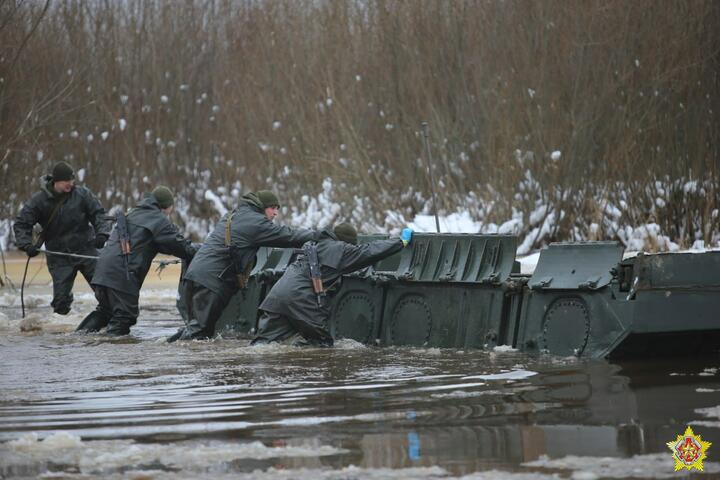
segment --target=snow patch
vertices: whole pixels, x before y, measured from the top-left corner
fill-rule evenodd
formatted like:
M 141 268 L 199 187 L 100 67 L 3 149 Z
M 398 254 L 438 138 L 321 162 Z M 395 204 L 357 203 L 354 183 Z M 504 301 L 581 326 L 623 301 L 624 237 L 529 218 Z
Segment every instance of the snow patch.
M 225 215 L 228 211 L 227 206 L 226 208 L 219 196 L 210 190 L 206 190 L 204 196 L 205 200 L 211 201 L 213 207 L 219 214 L 221 216 Z

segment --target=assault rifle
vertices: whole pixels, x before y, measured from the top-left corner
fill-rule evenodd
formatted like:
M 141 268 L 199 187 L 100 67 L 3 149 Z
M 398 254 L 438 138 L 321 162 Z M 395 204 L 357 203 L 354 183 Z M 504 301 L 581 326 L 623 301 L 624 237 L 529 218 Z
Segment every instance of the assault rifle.
M 318 306 L 320 307 L 324 306 L 324 304 L 326 293 L 323 286 L 320 266 L 317 253 L 317 244 L 314 242 L 308 242 L 303 245 L 303 251 L 309 263 L 310 275 L 314 291 L 316 295 Z
M 123 212 L 119 211 L 116 216 L 116 225 L 121 253 L 123 255 L 126 277 L 127 281 L 130 279 L 129 270 L 129 256 L 131 252 L 130 237 L 125 216 Z

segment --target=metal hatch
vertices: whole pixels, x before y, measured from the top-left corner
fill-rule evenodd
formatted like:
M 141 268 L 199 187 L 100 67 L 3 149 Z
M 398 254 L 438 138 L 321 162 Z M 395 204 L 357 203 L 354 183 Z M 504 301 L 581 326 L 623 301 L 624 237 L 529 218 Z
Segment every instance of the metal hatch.
M 702 253 L 682 253 L 640 254 L 635 258 L 635 274 L 638 280 L 636 290 L 667 289 L 720 288 L 720 251 L 710 251 Z
M 383 272 L 401 280 L 420 282 L 497 284 L 506 280 L 512 272 L 514 267 L 517 237 L 508 235 L 448 234 L 421 233 L 413 235 L 413 243 L 407 248 L 400 252 L 400 260 L 394 272 Z
M 613 276 L 611 272 L 621 260 L 624 248 L 619 242 L 591 242 L 569 243 L 551 243 L 547 248 L 541 251 L 537 266 L 529 282 L 530 288 L 536 290 L 597 290 L 609 284 Z

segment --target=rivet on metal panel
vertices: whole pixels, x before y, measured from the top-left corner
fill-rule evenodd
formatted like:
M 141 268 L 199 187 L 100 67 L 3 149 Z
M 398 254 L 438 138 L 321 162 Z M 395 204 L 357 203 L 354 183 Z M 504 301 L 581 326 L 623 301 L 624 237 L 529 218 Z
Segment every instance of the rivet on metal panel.
M 545 288 L 549 287 L 552 282 L 553 278 L 552 276 L 541 278 L 538 282 L 531 286 L 531 287 L 538 288 Z
M 439 281 L 444 282 L 448 282 L 454 279 L 456 274 L 457 273 L 455 268 L 452 268 L 450 271 L 444 274 L 439 277 Z
M 494 284 L 499 283 L 499 275 L 497 272 L 493 272 L 487 277 L 483 279 L 481 283 L 484 284 Z
M 410 281 L 414 279 L 414 269 L 410 269 L 398 277 L 400 279 L 398 280 Z
M 578 284 L 578 288 L 582 290 L 583 289 L 591 290 L 597 288 L 598 282 L 599 282 L 601 278 L 597 276 L 589 278 L 586 281 Z

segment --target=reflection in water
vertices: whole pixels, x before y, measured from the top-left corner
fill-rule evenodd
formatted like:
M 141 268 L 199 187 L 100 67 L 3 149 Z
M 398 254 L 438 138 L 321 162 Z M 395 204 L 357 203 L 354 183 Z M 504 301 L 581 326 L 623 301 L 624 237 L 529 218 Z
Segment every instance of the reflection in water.
M 720 446 L 720 402 L 712 392 L 720 391 L 719 358 L 647 361 L 621 364 L 504 352 L 463 351 L 415 348 L 369 348 L 350 341 L 340 341 L 335 349 L 300 349 L 284 346 L 247 347 L 245 341 L 234 339 L 168 344 L 163 341 L 178 326 L 173 294 L 156 294 L 131 337 L 116 339 L 59 332 L 58 321 L 39 308 L 43 321 L 38 331 L 20 332 L 17 309 L 11 305 L 1 309 L 6 318 L 0 325 L 0 477 L 34 477 L 47 471 L 62 472 L 65 477 L 88 475 L 123 477 L 128 472 L 143 472 L 151 478 L 196 478 L 200 476 L 243 478 L 444 478 L 496 470 L 486 478 L 506 478 L 513 473 L 548 479 L 554 473 L 601 476 L 657 478 L 672 474 L 672 462 L 665 445 L 693 421 L 704 440 L 713 442 L 706 465 L 708 471 L 718 471 L 716 446 Z M 613 471 L 597 459 L 615 456 Z

